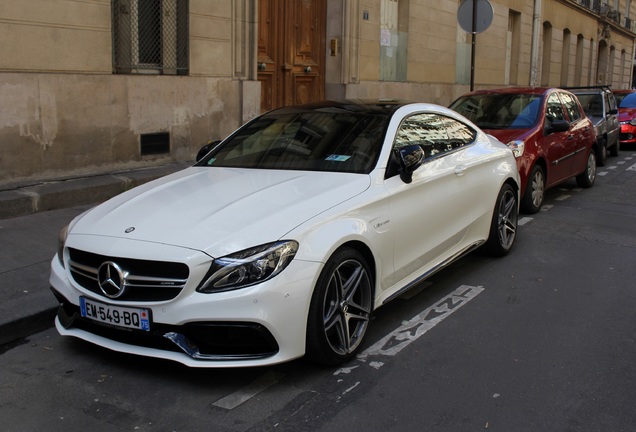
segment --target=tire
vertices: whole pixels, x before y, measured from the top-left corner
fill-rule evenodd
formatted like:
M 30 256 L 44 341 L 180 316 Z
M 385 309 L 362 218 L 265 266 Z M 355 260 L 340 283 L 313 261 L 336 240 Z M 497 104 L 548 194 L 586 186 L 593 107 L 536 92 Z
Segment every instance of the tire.
M 484 245 L 484 251 L 491 256 L 504 256 L 511 250 L 514 244 L 516 237 L 518 218 L 518 207 L 517 192 L 509 184 L 505 184 L 499 192 L 493 213 L 488 239 Z
M 341 364 L 354 358 L 365 336 L 369 323 L 373 305 L 373 279 L 365 258 L 354 249 L 344 248 L 337 251 L 327 262 L 320 275 L 311 300 L 307 327 L 306 350 L 307 358 L 319 364 L 331 366 Z
M 580 174 L 576 178 L 577 183 L 580 187 L 584 188 L 588 188 L 592 187 L 595 181 L 597 172 L 596 167 L 596 159 L 595 152 L 591 151 L 588 156 L 585 170 Z
M 605 139 L 599 142 L 599 149 L 597 157 L 597 166 L 605 166 L 607 162 L 608 151 L 607 146 L 607 140 Z
M 545 188 L 545 175 L 543 170 L 540 165 L 535 165 L 532 169 L 527 182 L 526 188 L 522 202 L 522 208 L 525 213 L 532 214 L 536 213 L 540 210 L 544 200 Z
M 620 152 L 620 143 L 618 139 L 618 137 L 615 144 L 615 145 L 611 147 L 610 151 L 610 155 L 615 157 L 619 156 Z

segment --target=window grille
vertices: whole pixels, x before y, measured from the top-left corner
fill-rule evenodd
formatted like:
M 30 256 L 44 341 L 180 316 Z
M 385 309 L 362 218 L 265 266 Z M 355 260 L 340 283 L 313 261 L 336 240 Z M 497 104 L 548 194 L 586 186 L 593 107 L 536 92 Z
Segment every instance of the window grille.
M 114 72 L 123 74 L 142 73 L 171 74 L 187 75 L 189 68 L 189 0 L 112 0 L 113 50 L 113 64 Z

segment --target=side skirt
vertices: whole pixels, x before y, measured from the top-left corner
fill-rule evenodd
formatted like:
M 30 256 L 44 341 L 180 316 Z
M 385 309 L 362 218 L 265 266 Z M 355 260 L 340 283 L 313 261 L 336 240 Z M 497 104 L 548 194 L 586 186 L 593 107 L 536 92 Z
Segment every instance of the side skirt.
M 462 257 L 473 251 L 482 245 L 486 241 L 482 240 L 481 241 L 473 243 L 437 265 L 400 289 L 390 296 L 385 299 L 382 303 L 383 305 L 401 295 L 421 282 L 449 265 Z

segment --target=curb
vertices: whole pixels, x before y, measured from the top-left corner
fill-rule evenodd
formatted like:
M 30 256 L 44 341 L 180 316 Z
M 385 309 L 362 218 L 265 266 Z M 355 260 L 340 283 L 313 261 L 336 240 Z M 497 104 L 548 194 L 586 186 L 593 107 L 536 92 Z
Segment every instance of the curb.
M 26 186 L 8 190 L 0 190 L 0 221 L 4 219 L 13 219 L 0 225 L 16 227 L 5 240 L 12 244 L 11 259 L 4 263 L 3 282 L 0 286 L 0 296 L 3 300 L 0 304 L 0 346 L 8 346 L 32 335 L 52 327 L 59 305 L 48 285 L 48 262 L 40 262 L 42 250 L 51 248 L 51 258 L 54 253 L 56 245 L 51 243 L 51 238 L 56 238 L 58 228 L 48 224 L 53 216 L 42 212 L 67 209 L 102 202 L 129 189 L 191 166 L 191 163 L 182 162 L 159 167 L 148 168 L 124 172 L 69 179 Z M 40 246 L 39 254 L 33 251 L 34 243 L 27 240 L 37 238 L 36 247 Z M 26 216 L 29 220 L 20 220 Z
M 16 188 L 12 190 L 0 191 L 0 219 L 6 219 L 34 214 L 40 212 L 95 203 L 104 201 L 127 190 L 147 182 L 188 167 L 191 163 L 182 162 L 159 167 L 145 168 L 126 172 L 69 179 Z

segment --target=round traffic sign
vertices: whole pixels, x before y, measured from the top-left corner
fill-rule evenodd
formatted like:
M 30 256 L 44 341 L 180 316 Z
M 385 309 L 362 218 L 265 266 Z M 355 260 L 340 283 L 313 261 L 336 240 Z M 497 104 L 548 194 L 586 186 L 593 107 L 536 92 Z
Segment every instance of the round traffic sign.
M 464 31 L 475 34 L 483 32 L 491 25 L 494 15 L 493 8 L 489 0 L 463 0 L 459 7 L 457 17 L 458 23 Z

